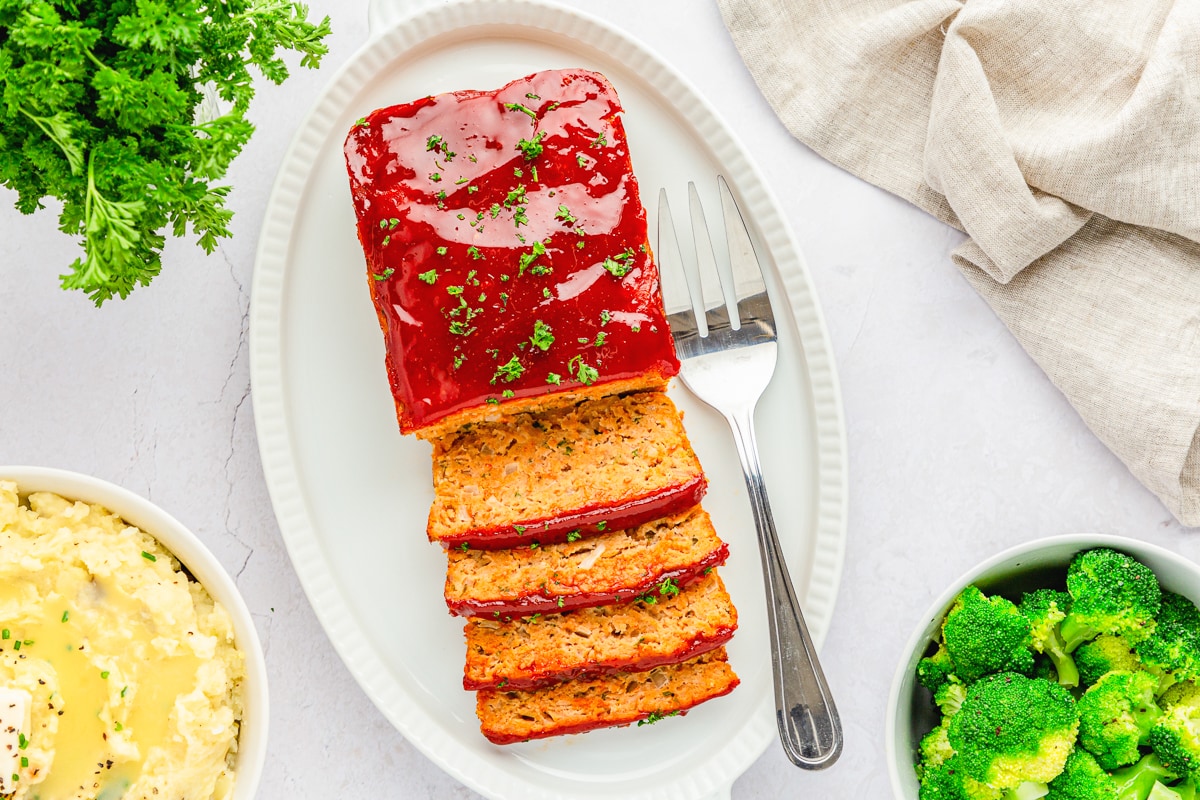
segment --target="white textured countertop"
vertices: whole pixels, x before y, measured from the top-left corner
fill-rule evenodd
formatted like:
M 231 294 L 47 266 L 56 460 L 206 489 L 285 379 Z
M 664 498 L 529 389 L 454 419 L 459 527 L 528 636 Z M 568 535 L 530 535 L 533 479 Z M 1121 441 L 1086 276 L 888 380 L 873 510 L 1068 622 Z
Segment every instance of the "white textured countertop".
M 1089 530 L 1132 535 L 1199 558 L 1200 546 L 1094 437 L 953 267 L 947 255 L 962 237 L 910 206 L 826 164 L 790 137 L 761 98 L 725 32 L 715 5 L 687 0 L 611 0 L 603 4 L 571 0 L 567 4 L 604 18 L 655 48 L 719 109 L 759 163 L 798 237 L 825 312 L 840 373 L 848 431 L 850 504 L 846 568 L 823 660 L 841 708 L 847 739 L 842 761 L 824 774 L 802 774 L 774 746 L 734 786 L 733 797 L 883 798 L 890 795 L 883 754 L 883 714 L 894 666 L 918 616 L 950 580 L 982 558 L 1015 543 L 1049 534 Z M 151 285 L 98 311 L 83 296 L 60 291 L 56 277 L 76 255 L 74 244 L 58 233 L 52 212 L 26 218 L 12 209 L 13 193 L 0 190 L 0 463 L 56 466 L 94 474 L 149 497 L 191 528 L 234 574 L 259 626 L 271 679 L 271 742 L 261 798 L 475 798 L 395 732 L 362 693 L 329 645 L 290 566 L 267 496 L 255 440 L 247 359 L 247 313 L 255 247 L 266 199 L 285 147 L 313 97 L 367 36 L 365 1 L 311 0 L 312 14 L 334 16 L 331 52 L 318 72 L 298 71 L 282 88 L 263 84 L 251 112 L 259 131 L 229 173 L 234 237 L 209 258 L 189 242 L 169 241 L 163 274 Z

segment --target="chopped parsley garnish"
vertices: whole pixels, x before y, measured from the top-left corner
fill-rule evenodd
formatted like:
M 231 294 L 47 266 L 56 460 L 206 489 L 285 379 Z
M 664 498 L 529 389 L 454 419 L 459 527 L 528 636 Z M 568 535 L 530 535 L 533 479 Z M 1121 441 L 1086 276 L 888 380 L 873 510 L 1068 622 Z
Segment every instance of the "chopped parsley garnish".
M 567 542 L 573 542 L 578 540 L 581 538 L 581 534 L 579 530 L 573 530 L 568 533 L 566 538 Z
M 523 224 L 528 224 L 528 219 L 526 213 L 526 206 L 519 206 L 514 213 L 514 224 L 516 228 Z
M 603 264 L 604 269 L 617 278 L 623 278 L 630 270 L 634 252 L 631 248 L 627 248 L 624 252 L 604 259 Z
M 588 159 L 582 154 L 577 154 L 577 163 L 580 168 L 585 168 L 588 163 Z
M 539 549 L 540 547 L 540 543 L 538 542 L 532 542 L 529 546 L 530 549 Z M 536 615 L 533 616 L 537 617 L 541 615 L 540 614 Z
M 156 562 L 157 560 L 156 556 L 146 551 L 142 551 L 141 554 L 142 557 L 152 562 Z
M 502 208 L 499 203 L 493 203 L 489 210 L 490 214 L 492 218 L 496 218 L 501 212 Z
M 365 117 L 360 117 L 354 122 L 354 127 L 365 127 L 370 126 Z
M 543 351 L 547 351 L 554 341 L 555 337 L 553 336 L 551 327 L 540 319 L 535 322 L 533 334 L 530 339 L 531 344 Z
M 531 178 L 534 183 L 539 182 L 538 172 L 536 164 L 531 167 Z
M 391 276 L 395 272 L 394 268 L 388 268 L 382 273 L 373 275 L 374 280 L 378 281 L 382 281 Z
M 606 530 L 608 523 L 604 519 L 596 524 L 596 529 L 602 532 Z
M 504 206 L 510 208 L 515 205 L 519 205 L 526 202 L 526 187 L 520 183 L 517 187 L 509 191 L 504 202 Z
M 418 274 L 418 279 L 426 283 L 431 285 L 435 283 L 437 279 L 437 273 L 436 269 L 431 269 L 426 272 Z M 439 248 L 440 250 L 444 250 L 444 248 Z
M 531 93 L 526 93 L 525 97 L 529 99 L 540 100 L 540 96 L 534 93 L 530 92 Z
M 386 235 L 382 241 L 382 246 L 387 246 L 390 242 L 390 235 Z
M 461 286 L 449 286 L 445 288 L 447 293 L 453 296 L 458 296 L 462 294 L 465 288 Z
M 645 719 L 638 721 L 637 726 L 647 725 L 656 723 L 668 717 L 671 717 L 679 715 L 680 711 L 676 710 L 667 713 L 653 712 L 646 717 Z
M 576 217 L 571 212 L 566 205 L 560 204 L 554 218 L 562 220 L 568 224 L 572 224 L 576 221 Z
M 526 161 L 530 161 L 542 154 L 544 148 L 541 142 L 546 136 L 546 132 L 542 131 L 535 134 L 532 138 L 527 140 L 523 138 L 518 141 L 516 148 L 521 151 Z
M 513 525 L 514 529 L 519 535 L 524 534 L 526 530 L 526 526 L 518 525 Z
M 469 182 L 469 179 L 465 177 L 461 177 L 461 178 L 455 181 L 455 185 L 461 185 Z
M 564 607 L 565 603 L 565 599 L 561 596 L 559 596 L 556 602 L 557 607 L 560 608 Z
M 543 297 L 547 299 L 551 298 L 551 292 L 549 288 L 545 287 L 543 289 Z
M 610 312 L 606 310 L 602 310 L 600 317 L 600 322 L 601 326 L 605 326 L 611 321 L 612 317 Z
M 606 338 L 606 333 L 602 331 L 597 333 L 594 342 L 594 346 L 598 347 L 602 346 L 605 342 Z
M 101 671 L 100 676 L 103 679 L 107 680 L 111 672 L 107 671 Z
M 608 142 L 607 141 L 605 132 L 601 131 L 600 133 L 592 143 L 592 146 L 597 148 L 607 146 Z
M 489 404 L 498 405 L 500 404 L 499 398 L 489 397 L 485 402 Z
M 69 611 L 65 610 L 64 611 L 61 618 L 61 622 L 64 623 L 68 622 L 69 618 Z
M 514 177 L 520 178 L 524 176 L 524 171 L 520 167 L 516 167 L 513 171 Z
M 534 125 L 537 121 L 537 113 L 524 105 L 516 103 L 507 103 L 503 105 L 506 110 L 518 111 L 529 116 Z
M 673 597 L 679 594 L 680 589 L 673 579 L 667 578 L 659 585 L 659 595 L 666 597 Z
M 440 182 L 442 179 L 440 173 L 434 172 L 429 175 L 429 180 L 433 182 Z
M 457 370 L 465 361 L 465 359 L 461 354 L 456 354 L 454 358 L 453 364 L 453 368 Z
M 560 385 L 561 381 L 561 376 L 557 373 L 552 372 L 547 374 L 546 381 L 547 384 Z
M 524 371 L 524 368 L 519 361 L 517 356 L 513 355 L 510 360 L 498 368 L 490 382 L 494 384 L 498 379 L 503 378 L 505 382 L 511 382 L 521 377 Z
M 470 544 L 464 541 L 457 549 L 463 552 L 467 552 L 470 548 Z
M 713 567 L 709 566 L 704 569 L 702 574 L 706 576 L 712 572 L 713 568 Z
M 449 326 L 449 332 L 452 334 L 466 336 L 475 331 L 475 327 L 468 328 L 465 323 L 454 319 Z
M 568 368 L 580 383 L 587 385 L 592 384 L 599 376 L 598 371 L 593 367 L 585 363 L 580 355 L 575 355 L 568 363 Z
M 483 256 L 477 247 L 473 245 L 470 245 L 467 250 L 468 254 L 470 254 L 472 258 L 477 260 L 483 258 Z
M 502 397 L 506 398 L 511 398 L 515 396 L 515 391 L 508 389 L 502 390 Z
M 388 230 L 394 230 L 399 223 L 399 218 L 389 218 L 387 221 Z

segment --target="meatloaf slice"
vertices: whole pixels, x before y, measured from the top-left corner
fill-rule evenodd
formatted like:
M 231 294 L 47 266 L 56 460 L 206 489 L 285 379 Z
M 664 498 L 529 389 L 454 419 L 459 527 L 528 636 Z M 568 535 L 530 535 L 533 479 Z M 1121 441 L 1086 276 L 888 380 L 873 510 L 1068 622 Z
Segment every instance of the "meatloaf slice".
M 427 528 L 429 538 L 446 546 L 490 549 L 537 546 L 591 536 L 605 531 L 635 526 L 698 504 L 708 484 L 685 433 L 679 412 L 665 393 L 647 392 L 588 400 L 556 410 L 521 414 L 464 428 L 434 440 L 433 456 L 434 499 Z
M 477 711 L 483 735 L 495 744 L 507 744 L 569 733 L 580 733 L 603 727 L 623 726 L 642 720 L 656 720 L 684 713 L 700 703 L 729 693 L 738 685 L 739 679 L 729 666 L 724 648 L 719 648 L 677 665 L 665 666 L 643 673 L 624 673 L 583 681 L 572 681 L 532 691 L 487 688 L 477 693 Z
M 579 610 L 575 612 L 498 621 L 477 618 L 468 621 L 465 632 L 467 647 L 463 687 L 469 690 L 493 688 L 531 689 L 571 679 L 590 678 L 618 672 L 644 672 L 664 665 L 678 663 L 725 644 L 736 630 L 737 614 L 720 577 L 715 572 L 683 591 L 670 584 L 664 594 L 649 594 L 633 602 Z
M 541 546 L 492 551 L 449 550 L 445 598 L 451 613 L 467 616 L 485 616 L 495 619 L 597 606 L 629 599 L 661 588 L 666 580 L 681 588 L 698 579 L 728 558 L 728 546 L 717 536 L 708 513 L 697 505 L 686 511 L 624 530 L 613 531 L 588 539 Z

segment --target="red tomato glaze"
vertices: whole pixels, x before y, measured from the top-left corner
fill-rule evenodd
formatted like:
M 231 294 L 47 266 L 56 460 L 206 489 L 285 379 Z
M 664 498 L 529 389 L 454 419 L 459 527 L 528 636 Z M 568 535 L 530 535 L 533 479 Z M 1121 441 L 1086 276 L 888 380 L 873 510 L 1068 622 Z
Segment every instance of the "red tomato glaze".
M 580 70 L 539 72 L 491 92 L 461 91 L 377 110 L 355 124 L 345 143 L 345 155 L 373 296 L 386 342 L 388 372 L 404 432 L 426 427 L 466 409 L 652 374 L 664 381 L 678 370 L 647 238 L 646 219 L 632 172 L 616 94 L 603 75 Z

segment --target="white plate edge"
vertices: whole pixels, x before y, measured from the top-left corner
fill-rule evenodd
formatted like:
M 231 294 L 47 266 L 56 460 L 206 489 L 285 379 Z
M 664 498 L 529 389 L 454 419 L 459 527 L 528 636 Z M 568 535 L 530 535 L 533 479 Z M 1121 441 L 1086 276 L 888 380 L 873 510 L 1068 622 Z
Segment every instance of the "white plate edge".
M 330 79 L 299 127 L 284 156 L 268 202 L 257 250 L 250 305 L 250 368 L 254 416 L 266 482 L 284 541 L 302 586 L 331 642 L 365 692 L 408 741 L 455 778 L 489 797 L 551 797 L 541 790 L 473 758 L 464 766 L 462 749 L 423 712 L 400 705 L 407 697 L 363 637 L 321 554 L 296 473 L 282 390 L 281 334 L 284 273 L 292 219 L 306 179 L 293 165 L 309 162 L 330 132 L 335 111 L 388 61 L 429 38 L 469 27 L 500 26 L 541 31 L 607 49 L 627 66 L 636 60 L 653 69 L 638 74 L 668 100 L 738 179 L 734 188 L 748 216 L 758 218 L 768 249 L 774 254 L 808 366 L 817 444 L 818 500 L 811 575 L 804 605 L 809 628 L 819 648 L 828 630 L 844 564 L 847 499 L 846 443 L 840 392 L 827 329 L 799 248 L 758 168 L 712 106 L 687 81 L 636 39 L 606 22 L 543 0 L 465 0 L 422 11 L 371 37 Z M 766 749 L 774 735 L 769 709 L 764 707 L 720 755 L 673 784 L 674 797 L 698 797 L 726 788 Z M 661 786 L 643 796 L 664 798 Z

